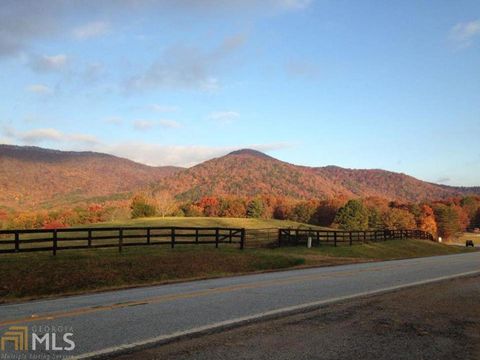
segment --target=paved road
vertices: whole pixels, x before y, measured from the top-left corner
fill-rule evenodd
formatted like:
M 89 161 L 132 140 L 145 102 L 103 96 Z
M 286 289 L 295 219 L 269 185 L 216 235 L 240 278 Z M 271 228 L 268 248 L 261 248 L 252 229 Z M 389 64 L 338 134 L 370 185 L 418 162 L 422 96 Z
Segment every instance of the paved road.
M 61 356 L 65 355 L 88 356 L 124 349 L 132 346 L 161 341 L 186 332 L 203 330 L 221 325 L 250 320 L 258 316 L 269 315 L 311 307 L 341 299 L 468 273 L 480 272 L 480 252 L 467 254 L 320 268 L 279 272 L 226 278 L 126 290 L 58 299 L 0 306 L 0 335 L 13 326 L 29 326 L 30 331 L 39 334 L 49 330 L 57 333 L 57 346 L 69 346 L 62 342 L 62 333 L 70 332 L 76 345 L 74 351 L 30 351 L 37 359 L 40 354 Z M 9 349 L 8 355 L 15 354 Z
M 314 310 L 239 327 L 232 329 L 130 352 L 112 357 L 116 360 L 288 360 L 294 359 L 337 360 L 413 360 L 476 360 L 480 359 L 480 308 L 477 303 L 480 296 L 480 275 L 473 275 L 433 283 L 336 303 Z

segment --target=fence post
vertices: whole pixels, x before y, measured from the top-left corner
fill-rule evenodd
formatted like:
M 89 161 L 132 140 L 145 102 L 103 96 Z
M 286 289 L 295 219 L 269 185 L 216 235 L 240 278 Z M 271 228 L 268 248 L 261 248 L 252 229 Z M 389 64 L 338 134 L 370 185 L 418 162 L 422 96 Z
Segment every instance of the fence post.
M 195 231 L 195 243 L 198 244 L 199 242 L 199 231 L 197 228 Z
M 92 246 L 92 231 L 90 228 L 88 231 L 87 240 L 87 244 L 89 248 Z
M 218 248 L 219 244 L 219 228 L 216 228 L 215 231 L 215 247 Z
M 19 252 L 20 250 L 20 241 L 19 234 L 17 231 L 15 234 L 15 252 Z
M 240 248 L 242 250 L 244 249 L 245 245 L 245 228 L 242 228 L 241 231 Z
M 123 242 L 123 229 L 119 229 L 119 239 L 118 248 L 120 253 L 122 252 Z
M 366 243 L 366 231 L 364 231 L 363 234 L 363 243 Z
M 335 230 L 334 235 L 334 247 L 338 246 L 337 245 L 337 233 Z M 328 232 L 327 235 L 328 237 Z
M 171 230 L 171 248 L 173 249 L 175 246 L 175 236 L 176 236 L 175 232 L 175 228 L 172 227 Z
M 229 233 L 229 243 L 231 244 L 233 241 L 232 235 L 232 231 L 230 228 Z
M 151 229 L 149 228 L 147 228 L 147 244 L 150 245 L 151 241 Z
M 282 243 L 282 231 L 279 227 L 278 232 L 278 247 L 281 247 Z
M 349 246 L 352 246 L 353 242 L 353 240 L 352 231 L 349 231 Z
M 53 231 L 53 255 L 56 256 L 57 250 L 57 244 L 58 246 L 57 242 L 58 238 L 57 240 L 57 231 L 55 228 Z

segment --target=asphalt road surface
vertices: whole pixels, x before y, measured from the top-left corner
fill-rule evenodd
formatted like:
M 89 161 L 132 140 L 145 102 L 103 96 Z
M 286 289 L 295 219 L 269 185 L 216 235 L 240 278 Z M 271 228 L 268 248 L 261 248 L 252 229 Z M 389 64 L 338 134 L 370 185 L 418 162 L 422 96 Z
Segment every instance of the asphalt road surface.
M 480 298 L 480 275 L 468 277 L 462 277 L 370 296 L 330 304 L 319 309 L 243 326 L 228 330 L 148 348 L 112 357 L 116 360 L 267 360 L 289 360 L 294 359 L 327 360 L 474 360 L 480 359 L 480 308 L 477 303 Z
M 246 323 L 261 318 L 272 317 L 314 308 L 329 303 L 433 281 L 480 272 L 480 252 L 466 254 L 308 269 L 251 275 L 108 292 L 96 294 L 0 306 L 0 335 L 4 335 L 10 327 L 28 326 L 30 341 L 34 334 L 39 337 L 47 333 L 50 343 L 48 352 L 45 339 L 34 351 L 31 345 L 28 352 L 13 351 L 12 343 L 7 344 L 6 351 L 1 353 L 0 359 L 15 359 L 20 355 L 37 359 L 60 358 L 64 356 L 91 357 L 125 351 L 135 347 L 144 347 L 156 343 L 166 342 L 180 336 L 188 338 L 193 334 Z M 71 348 L 71 340 L 76 344 L 73 350 L 52 350 L 54 333 L 56 349 Z M 69 341 L 63 341 L 66 333 Z

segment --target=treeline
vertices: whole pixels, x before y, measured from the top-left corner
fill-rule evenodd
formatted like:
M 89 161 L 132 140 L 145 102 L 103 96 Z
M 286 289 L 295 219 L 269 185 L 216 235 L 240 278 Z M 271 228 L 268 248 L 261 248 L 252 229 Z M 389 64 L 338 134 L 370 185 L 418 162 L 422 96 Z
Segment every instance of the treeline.
M 129 201 L 114 201 L 112 202 L 106 202 L 102 204 L 94 203 L 73 208 L 65 208 L 50 210 L 24 211 L 22 212 L 9 212 L 4 210 L 0 210 L 0 229 L 48 229 L 63 228 L 78 225 L 92 224 L 101 222 L 119 220 L 125 220 L 130 218 L 130 214 Z
M 436 236 L 448 238 L 469 228 L 480 228 L 480 196 L 471 196 L 427 203 L 411 204 L 394 202 L 375 197 L 370 197 L 362 199 L 339 199 L 296 201 L 268 196 L 262 196 L 248 199 L 236 197 L 203 197 L 199 201 L 178 203 L 166 193 L 157 193 L 150 196 L 143 194 L 138 194 L 133 197 L 130 207 L 132 217 L 167 216 L 177 216 L 196 217 L 200 216 L 221 217 L 273 218 L 283 220 L 289 220 L 321 226 L 340 228 L 346 230 L 391 229 L 418 229 L 429 232 Z
M 413 204 L 394 202 L 375 197 L 369 197 L 362 199 L 335 199 L 298 201 L 270 196 L 262 196 L 250 198 L 232 197 L 204 197 L 197 201 L 179 202 L 166 192 L 136 194 L 129 200 L 108 201 L 102 204 L 91 204 L 70 209 L 43 210 L 32 212 L 19 212 L 13 213 L 0 210 L 0 228 L 9 229 L 42 228 L 58 228 L 109 221 L 124 221 L 130 218 L 161 216 L 194 217 L 204 217 L 271 218 L 283 220 L 289 220 L 321 226 L 339 228 L 348 230 L 387 229 L 419 229 L 447 239 L 469 228 L 480 228 L 480 196 L 472 196 L 425 203 Z

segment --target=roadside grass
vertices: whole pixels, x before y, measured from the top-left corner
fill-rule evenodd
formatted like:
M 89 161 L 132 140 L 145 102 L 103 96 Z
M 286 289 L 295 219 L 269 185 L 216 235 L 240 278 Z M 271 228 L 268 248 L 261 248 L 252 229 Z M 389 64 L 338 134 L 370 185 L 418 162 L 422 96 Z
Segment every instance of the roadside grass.
M 205 278 L 252 272 L 269 269 L 281 269 L 301 265 L 305 261 L 300 257 L 269 253 L 258 253 L 225 246 L 220 249 L 200 245 L 196 247 L 190 246 L 180 246 L 174 249 L 158 246 L 128 248 L 121 253 L 113 249 L 106 249 L 63 251 L 55 257 L 47 253 L 25 253 L 0 256 L 0 302 L 24 298 L 35 298 L 54 295 L 89 292 L 101 289 L 118 288 L 167 282 L 176 280 Z
M 115 249 L 70 250 L 60 251 L 56 257 L 47 252 L 10 254 L 0 255 L 0 302 L 7 302 L 54 296 L 84 293 L 137 286 L 143 286 L 183 280 L 191 280 L 249 273 L 261 271 L 285 269 L 306 266 L 325 266 L 369 261 L 438 255 L 454 254 L 472 250 L 438 244 L 422 240 L 393 240 L 380 243 L 333 247 L 325 246 L 310 249 L 294 247 L 271 249 L 246 249 L 242 251 L 228 245 L 223 245 L 218 249 L 205 245 L 183 245 L 173 249 L 161 246 L 139 247 L 125 248 L 121 254 Z
M 317 255 L 321 256 L 349 258 L 377 260 L 386 260 L 408 258 L 430 256 L 456 254 L 467 252 L 475 251 L 475 249 L 452 246 L 437 243 L 425 240 L 392 240 L 381 242 L 361 244 L 350 246 L 340 246 L 336 247 L 330 246 L 324 246 L 310 249 L 295 247 L 288 248 L 291 254 L 299 256 L 304 255 L 308 255 L 311 257 Z M 283 247 L 273 250 L 281 252 L 285 251 Z

